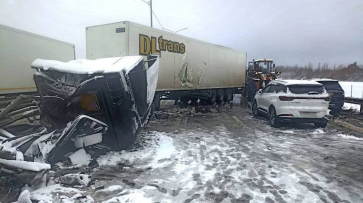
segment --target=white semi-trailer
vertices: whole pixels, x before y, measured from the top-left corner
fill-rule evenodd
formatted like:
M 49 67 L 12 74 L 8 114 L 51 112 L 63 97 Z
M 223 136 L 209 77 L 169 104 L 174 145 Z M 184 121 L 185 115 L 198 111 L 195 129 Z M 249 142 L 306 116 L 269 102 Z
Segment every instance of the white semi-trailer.
M 184 102 L 191 100 L 204 99 L 211 104 L 215 102 L 219 103 L 232 100 L 234 92 L 245 87 L 246 65 L 246 52 L 242 52 L 225 47 L 209 43 L 153 28 L 135 23 L 125 21 L 116 23 L 87 27 L 86 32 L 87 59 L 95 59 L 109 57 L 142 55 L 146 56 L 149 54 L 160 54 L 160 60 L 159 75 L 155 104 L 158 108 L 159 98 L 175 99 L 179 99 Z
M 27 32 L 2 25 L 0 25 L 0 95 L 4 95 L 13 93 L 36 92 L 36 88 L 34 83 L 33 76 L 36 70 L 30 68 L 30 64 L 35 60 L 39 58 L 46 59 L 57 60 L 67 62 L 75 59 L 75 54 L 74 45 L 53 39 Z

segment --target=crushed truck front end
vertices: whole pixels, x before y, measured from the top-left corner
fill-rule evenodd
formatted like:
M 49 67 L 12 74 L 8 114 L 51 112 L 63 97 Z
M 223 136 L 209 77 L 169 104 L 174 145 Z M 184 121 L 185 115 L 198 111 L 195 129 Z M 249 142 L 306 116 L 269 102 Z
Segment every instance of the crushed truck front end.
M 60 129 L 80 115 L 86 115 L 106 123 L 109 127 L 108 131 L 102 141 L 105 145 L 110 146 L 115 149 L 124 149 L 129 147 L 136 139 L 137 132 L 145 123 L 150 115 L 152 102 L 156 87 L 158 70 L 158 56 L 154 57 L 150 56 L 149 66 L 147 69 L 141 56 L 133 57 L 130 62 L 130 57 L 121 57 L 97 60 L 75 61 L 70 63 L 66 63 L 47 61 L 42 61 L 34 62 L 32 66 L 38 70 L 34 77 L 35 82 L 41 99 L 41 118 L 43 123 L 49 128 Z

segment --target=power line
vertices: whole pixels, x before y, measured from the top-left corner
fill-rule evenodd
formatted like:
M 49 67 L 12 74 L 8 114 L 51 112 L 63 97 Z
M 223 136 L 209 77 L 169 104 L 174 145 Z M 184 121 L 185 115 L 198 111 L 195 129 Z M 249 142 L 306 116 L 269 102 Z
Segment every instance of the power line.
M 188 29 L 186 28 L 182 29 L 174 32 L 174 31 L 164 28 L 160 22 L 156 14 L 152 8 L 151 10 L 153 15 L 154 15 L 162 29 L 169 32 L 174 33 L 176 33 L 183 30 Z M 148 2 L 144 0 L 140 0 L 142 1 L 150 6 L 150 1 Z
M 152 11 L 153 15 L 154 15 L 162 29 L 170 32 L 174 32 L 163 27 L 158 18 L 153 10 Z M 150 2 L 145 2 L 147 1 L 143 0 L 142 1 L 150 6 Z

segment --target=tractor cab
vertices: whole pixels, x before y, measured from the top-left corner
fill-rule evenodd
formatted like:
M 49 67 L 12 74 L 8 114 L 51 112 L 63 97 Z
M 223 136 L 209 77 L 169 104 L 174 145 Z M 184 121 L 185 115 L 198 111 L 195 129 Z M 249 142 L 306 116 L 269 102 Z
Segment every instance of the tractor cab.
M 272 59 L 259 59 L 255 60 L 255 58 L 253 61 L 248 63 L 247 71 L 246 76 L 246 82 L 245 95 L 248 99 L 249 103 L 253 99 L 256 92 L 260 89 L 261 89 L 268 84 L 271 80 L 275 80 L 280 73 L 276 71 L 275 66 L 275 64 Z
M 272 59 L 257 59 L 259 60 L 254 60 L 248 64 L 248 68 L 247 73 L 248 71 L 248 76 L 259 78 L 259 76 L 272 76 L 276 75 L 275 68 L 275 64 L 274 64 Z

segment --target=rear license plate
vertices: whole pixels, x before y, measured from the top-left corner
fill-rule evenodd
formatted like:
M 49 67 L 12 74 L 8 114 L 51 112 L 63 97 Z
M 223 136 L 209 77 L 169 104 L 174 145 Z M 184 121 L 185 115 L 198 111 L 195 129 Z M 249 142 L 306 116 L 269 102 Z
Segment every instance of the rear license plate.
M 308 117 L 313 118 L 317 117 L 317 113 L 315 112 L 300 112 L 300 116 L 304 117 Z

